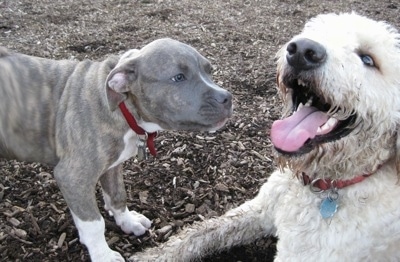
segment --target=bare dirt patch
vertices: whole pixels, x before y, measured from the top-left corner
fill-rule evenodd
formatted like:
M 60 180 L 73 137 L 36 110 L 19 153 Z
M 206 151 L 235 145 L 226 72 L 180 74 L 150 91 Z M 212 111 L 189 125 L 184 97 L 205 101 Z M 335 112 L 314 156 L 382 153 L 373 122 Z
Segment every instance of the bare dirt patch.
M 271 123 L 280 117 L 279 98 L 276 93 L 274 56 L 280 47 L 302 28 L 306 20 L 320 13 L 355 11 L 373 18 L 390 22 L 400 28 L 399 1 L 349 1 L 335 0 L 327 1 L 311 0 L 285 1 L 271 0 L 238 1 L 148 0 L 96 0 L 89 1 L 65 0 L 0 0 L 0 45 L 27 54 L 57 59 L 101 59 L 108 55 L 139 47 L 157 38 L 170 37 L 187 43 L 195 47 L 214 63 L 214 80 L 234 94 L 235 114 L 223 129 L 214 134 L 204 133 L 163 132 L 155 141 L 160 156 L 140 163 L 134 160 L 125 163 L 125 176 L 130 208 L 142 213 L 154 221 L 152 231 L 141 237 L 127 236 L 114 224 L 112 219 L 102 209 L 107 228 L 106 237 L 112 247 L 128 257 L 135 252 L 164 241 L 179 228 L 192 222 L 221 214 L 253 197 L 274 167 L 272 149 L 268 136 Z M 88 253 L 80 243 L 70 214 L 53 178 L 51 168 L 35 163 L 24 163 L 0 159 L 0 261 L 89 261 Z M 275 250 L 275 239 L 266 237 L 252 244 L 208 257 L 205 261 L 272 261 Z M 103 205 L 99 194 L 99 206 Z

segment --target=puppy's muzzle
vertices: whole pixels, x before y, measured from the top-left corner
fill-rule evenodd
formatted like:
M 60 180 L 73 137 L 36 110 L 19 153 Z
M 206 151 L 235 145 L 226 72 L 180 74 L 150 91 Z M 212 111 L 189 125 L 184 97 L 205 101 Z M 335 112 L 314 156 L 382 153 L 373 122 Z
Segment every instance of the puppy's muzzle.
M 232 94 L 226 91 L 222 92 L 216 92 L 218 93 L 214 94 L 213 99 L 215 99 L 216 102 L 225 109 L 227 110 L 231 110 L 232 106 Z
M 327 56 L 326 49 L 320 44 L 312 40 L 304 38 L 300 38 L 288 44 L 287 49 L 287 53 L 286 57 L 288 64 L 298 71 L 308 70 L 316 68 L 323 64 L 325 61 Z

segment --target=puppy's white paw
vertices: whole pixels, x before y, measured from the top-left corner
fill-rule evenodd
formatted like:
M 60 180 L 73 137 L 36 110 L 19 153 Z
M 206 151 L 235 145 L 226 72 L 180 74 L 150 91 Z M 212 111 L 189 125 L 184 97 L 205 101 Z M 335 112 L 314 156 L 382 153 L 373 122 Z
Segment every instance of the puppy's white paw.
M 117 225 L 127 234 L 133 234 L 137 236 L 143 235 L 151 226 L 151 221 L 147 217 L 134 211 L 131 211 L 126 207 L 122 210 L 114 208 L 112 205 L 111 197 L 103 191 L 103 195 L 105 204 L 104 206 L 107 212 L 112 216 L 114 216 Z
M 101 216 L 99 220 L 89 221 L 83 221 L 71 211 L 73 218 L 79 233 L 81 243 L 83 243 L 87 248 L 89 252 L 90 256 L 92 262 L 121 262 L 125 261 L 123 257 L 117 252 L 112 250 L 108 245 L 105 238 L 104 234 L 105 230 L 105 225 L 104 220 Z
M 151 226 L 151 221 L 146 217 L 145 216 L 134 211 L 130 211 L 126 208 L 124 212 L 119 213 L 119 212 L 114 213 L 115 220 L 117 224 L 125 233 L 130 234 L 132 233 L 137 236 L 143 235 Z

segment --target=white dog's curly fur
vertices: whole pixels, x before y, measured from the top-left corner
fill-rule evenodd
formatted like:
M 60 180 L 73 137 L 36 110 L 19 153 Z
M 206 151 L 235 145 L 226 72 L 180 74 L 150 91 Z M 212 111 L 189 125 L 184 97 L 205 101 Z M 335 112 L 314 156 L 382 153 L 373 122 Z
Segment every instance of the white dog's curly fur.
M 159 247 L 148 249 L 130 258 L 135 261 L 192 261 L 214 252 L 236 245 L 249 243 L 258 238 L 269 235 L 278 235 L 276 261 L 400 261 L 400 255 L 400 143 L 398 137 L 400 122 L 400 35 L 394 28 L 383 22 L 377 22 L 353 13 L 320 15 L 307 23 L 302 33 L 296 36 L 277 53 L 278 64 L 277 81 L 285 106 L 282 120 L 275 121 L 271 129 L 271 139 L 277 151 L 277 158 L 280 168 L 272 174 L 255 198 L 217 218 L 210 219 L 186 228 Z M 328 217 L 323 219 L 320 207 L 326 199 L 338 204 L 337 211 L 327 211 Z M 311 189 L 321 190 L 304 184 L 307 179 L 320 182 L 328 186 L 322 193 L 315 193 Z

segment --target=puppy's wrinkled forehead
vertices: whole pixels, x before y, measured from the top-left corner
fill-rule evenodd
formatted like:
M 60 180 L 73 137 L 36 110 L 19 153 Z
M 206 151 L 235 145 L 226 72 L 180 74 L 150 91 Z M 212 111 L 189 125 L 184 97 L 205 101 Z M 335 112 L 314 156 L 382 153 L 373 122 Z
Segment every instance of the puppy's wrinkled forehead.
M 197 68 L 202 65 L 209 63 L 208 60 L 198 53 L 197 50 L 190 46 L 175 40 L 170 39 L 166 38 L 157 40 L 147 45 L 140 50 L 140 54 L 146 62 L 143 66 L 148 65 L 152 65 L 157 64 L 157 70 L 162 71 L 167 71 L 174 67 L 177 67 L 182 70 L 186 70 L 189 68 Z

